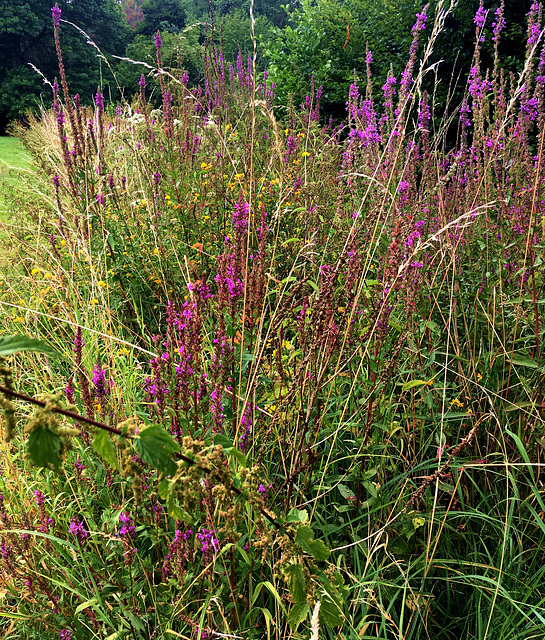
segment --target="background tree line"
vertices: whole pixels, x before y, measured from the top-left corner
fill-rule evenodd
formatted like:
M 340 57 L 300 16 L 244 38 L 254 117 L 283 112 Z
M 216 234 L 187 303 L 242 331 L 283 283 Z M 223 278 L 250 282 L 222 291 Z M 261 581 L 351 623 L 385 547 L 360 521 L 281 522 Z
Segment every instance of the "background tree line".
M 375 92 L 379 90 L 389 70 L 398 75 L 405 66 L 411 40 L 411 27 L 422 6 L 421 0 L 296 0 L 284 5 L 281 0 L 254 0 L 259 69 L 268 69 L 268 78 L 275 83 L 280 102 L 286 103 L 291 94 L 296 102 L 304 99 L 313 78 L 316 86 L 323 86 L 322 106 L 326 114 L 342 118 L 350 84 L 357 75 L 363 85 L 366 73 L 366 42 L 371 50 Z M 189 74 L 191 82 L 198 82 L 203 68 L 203 49 L 207 41 L 222 50 L 226 61 L 235 61 L 239 50 L 245 55 L 252 51 L 249 13 L 251 0 L 62 0 L 58 0 L 63 19 L 80 27 L 96 44 L 109 61 L 117 79 L 82 33 L 69 24 L 62 23 L 61 42 L 70 90 L 89 103 L 98 86 L 111 101 L 120 100 L 119 87 L 127 99 L 137 91 L 140 74 L 150 70 L 113 57 L 123 56 L 153 65 L 155 58 L 154 32 L 161 31 L 164 49 L 163 58 L 165 65 L 181 63 Z M 10 121 L 51 103 L 51 84 L 58 73 L 49 1 L 42 0 L 0 0 L 0 133 Z M 449 90 L 462 94 L 466 83 L 460 72 L 468 73 L 475 34 L 474 16 L 480 0 L 460 0 L 445 24 L 445 30 L 434 49 L 434 61 L 438 63 L 436 101 L 443 102 Z M 506 27 L 501 45 L 511 70 L 516 70 L 523 60 L 525 19 L 532 2 L 505 0 Z M 490 30 L 499 0 L 484 3 L 489 12 L 487 24 Z M 428 23 L 432 22 L 439 0 L 431 0 L 428 12 Z

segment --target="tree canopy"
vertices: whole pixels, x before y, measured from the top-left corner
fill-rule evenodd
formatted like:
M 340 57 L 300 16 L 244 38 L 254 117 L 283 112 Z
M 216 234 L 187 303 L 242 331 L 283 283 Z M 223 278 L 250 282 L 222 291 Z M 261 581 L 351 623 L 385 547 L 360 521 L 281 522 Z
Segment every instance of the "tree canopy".
M 313 80 L 316 86 L 323 86 L 322 105 L 330 115 L 343 117 L 349 88 L 355 77 L 364 82 L 370 61 L 375 94 L 379 93 L 388 72 L 399 76 L 406 64 L 413 35 L 411 29 L 422 6 L 421 0 L 301 0 L 282 5 L 282 0 L 254 0 L 255 32 L 258 39 L 258 63 L 261 69 L 267 67 L 270 81 L 274 81 L 279 102 L 286 104 L 291 94 L 296 101 L 303 100 Z M 105 56 L 122 55 L 154 65 L 155 46 L 153 36 L 159 30 L 162 34 L 168 60 L 173 54 L 186 68 L 192 82 L 198 82 L 202 72 L 202 45 L 212 37 L 217 50 L 222 49 L 225 61 L 234 62 L 240 50 L 244 56 L 254 50 L 250 34 L 250 0 L 169 0 L 58 0 L 62 12 L 61 43 L 70 91 L 80 93 L 83 101 L 90 101 L 99 84 L 105 94 L 116 98 L 116 85 L 95 49 L 88 44 L 84 35 L 68 22 L 75 24 L 91 37 Z M 39 0 L 0 0 L 0 132 L 9 120 L 50 101 L 50 89 L 44 85 L 59 75 L 49 4 Z M 435 43 L 431 64 L 436 63 L 436 74 L 427 78 L 435 87 L 436 102 L 443 103 L 450 90 L 458 101 L 466 87 L 465 76 L 474 48 L 475 29 L 474 18 L 480 0 L 460 0 L 445 22 L 444 30 Z M 509 70 L 518 70 L 524 57 L 524 36 L 531 0 L 506 0 L 504 13 L 506 24 L 499 47 Z M 138 90 L 137 82 L 143 69 L 113 60 L 119 83 L 127 96 Z M 430 0 L 427 10 L 428 29 L 420 35 L 420 48 L 428 36 L 440 0 Z M 486 29 L 492 30 L 493 15 L 501 0 L 483 3 L 489 13 Z M 483 57 L 493 55 L 490 36 L 482 46 Z M 214 29 L 205 29 L 204 24 L 213 21 Z

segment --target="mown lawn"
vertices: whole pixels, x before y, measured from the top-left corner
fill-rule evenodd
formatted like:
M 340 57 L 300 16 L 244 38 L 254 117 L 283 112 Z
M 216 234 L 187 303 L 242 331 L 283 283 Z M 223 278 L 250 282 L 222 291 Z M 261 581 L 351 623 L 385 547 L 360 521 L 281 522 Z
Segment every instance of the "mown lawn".
M 30 166 L 30 159 L 18 138 L 6 136 L 0 136 L 0 216 L 5 213 L 5 206 L 3 194 L 6 187 L 15 185 L 18 180 L 18 170 L 28 170 Z

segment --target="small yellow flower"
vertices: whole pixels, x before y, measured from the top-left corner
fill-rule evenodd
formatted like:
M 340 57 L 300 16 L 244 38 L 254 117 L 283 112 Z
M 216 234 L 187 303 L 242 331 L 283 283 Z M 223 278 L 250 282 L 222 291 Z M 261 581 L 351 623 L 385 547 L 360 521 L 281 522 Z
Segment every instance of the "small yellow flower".
M 206 162 L 202 162 L 200 166 L 201 168 L 201 170 L 206 171 L 209 169 L 210 169 L 210 164 L 209 166 Z
M 160 252 L 158 248 L 156 246 L 153 251 L 153 255 L 158 256 L 160 255 Z
M 36 275 L 36 274 L 40 273 L 41 269 L 39 268 L 35 268 L 33 269 L 32 269 L 31 273 L 32 275 Z
M 306 157 L 310 156 L 310 153 L 306 151 L 302 152 L 301 155 L 302 157 Z
M 62 240 L 61 241 L 61 246 L 65 247 L 64 246 L 66 245 L 66 241 L 64 239 Z
M 99 303 L 98 299 L 94 298 L 90 300 L 90 304 L 93 305 L 95 305 Z
M 477 379 L 477 381 L 481 381 L 482 380 L 482 376 L 479 372 L 476 377 Z
M 140 203 L 143 206 L 147 206 L 147 202 L 146 199 L 142 199 Z
M 105 282 L 101 280 L 97 283 L 98 285 L 101 289 L 107 286 Z
M 229 131 L 232 127 L 233 126 L 229 123 L 227 124 L 226 125 L 225 130 L 226 132 Z

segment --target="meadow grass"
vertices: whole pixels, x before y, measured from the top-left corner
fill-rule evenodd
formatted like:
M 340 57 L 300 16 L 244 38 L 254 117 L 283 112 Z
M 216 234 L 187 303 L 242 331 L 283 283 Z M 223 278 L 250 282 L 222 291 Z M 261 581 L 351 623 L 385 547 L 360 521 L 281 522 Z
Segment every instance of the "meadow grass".
M 68 359 L 18 353 L 0 372 L 5 382 L 31 397 L 46 392 L 49 409 L 65 400 L 78 414 L 102 428 L 19 403 L 17 427 L 6 416 L 0 483 L 0 624 L 5 638 L 210 638 L 485 639 L 541 638 L 545 632 L 543 456 L 543 234 L 544 55 L 536 35 L 538 8 L 531 11 L 526 65 L 520 77 L 506 78 L 497 56 L 492 70 L 480 69 L 483 14 L 476 16 L 476 48 L 464 104 L 440 120 L 424 83 L 430 52 L 446 14 L 440 10 L 418 65 L 416 55 L 426 19 L 418 15 L 406 72 L 373 95 L 371 60 L 366 88 L 354 81 L 347 100 L 347 121 L 339 126 L 319 120 L 320 87 L 311 87 L 304 105 L 276 107 L 273 87 L 242 57 L 229 66 L 213 48 L 207 49 L 205 86 L 190 87 L 184 70 L 162 69 L 160 36 L 156 38 L 158 67 L 141 81 L 136 99 L 108 109 L 99 91 L 93 108 L 63 101 L 56 86 L 52 109 L 19 133 L 37 168 L 33 188 L 17 196 L 20 214 L 9 229 L 10 264 L 1 283 L 2 331 L 44 338 Z M 500 11 L 492 28 L 496 48 L 502 25 Z

